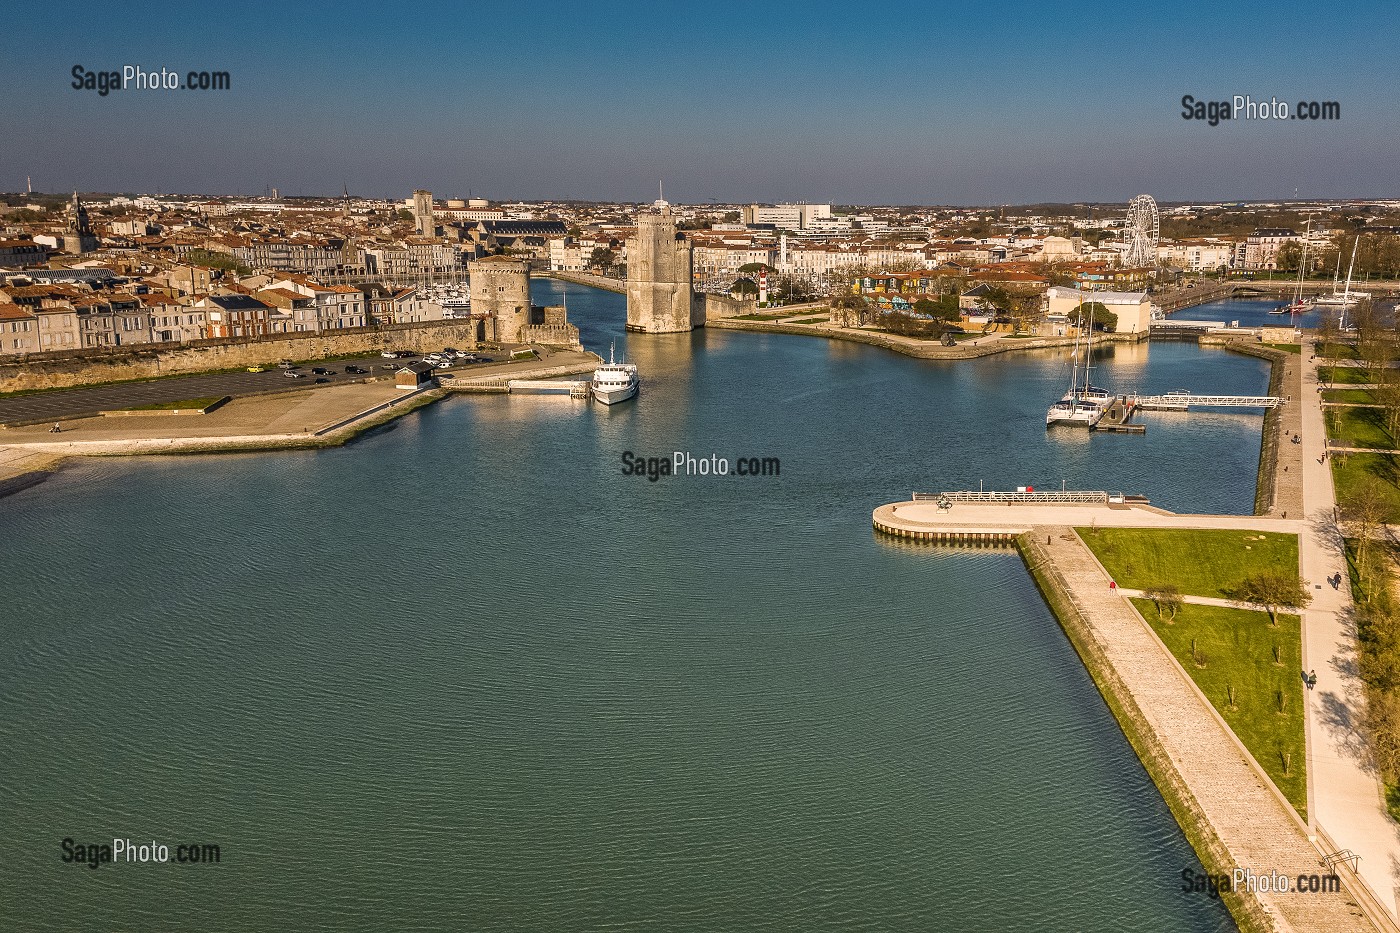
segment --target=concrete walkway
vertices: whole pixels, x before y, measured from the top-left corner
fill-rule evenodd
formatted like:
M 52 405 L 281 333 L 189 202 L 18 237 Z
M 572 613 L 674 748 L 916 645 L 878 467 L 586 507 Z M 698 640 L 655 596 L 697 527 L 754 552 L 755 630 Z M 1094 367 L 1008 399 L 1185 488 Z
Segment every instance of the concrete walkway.
M 1299 400 L 1302 393 L 1302 371 L 1304 364 L 1300 354 L 1285 353 L 1283 361 L 1279 392 L 1291 400 L 1279 409 L 1279 435 L 1276 440 L 1272 502 L 1265 512 L 1268 516 L 1287 518 L 1290 514 L 1296 518 L 1303 513 L 1303 496 L 1302 445 L 1293 443 L 1290 439 L 1301 431 L 1302 405 Z
M 1109 587 L 1109 579 L 1083 541 L 1067 526 L 1039 529 L 1034 547 L 1047 553 L 1094 638 L 1170 758 L 1204 817 L 1237 866 L 1259 872 L 1274 870 L 1292 876 L 1325 872 L 1319 851 L 1309 839 L 1305 826 L 1279 792 L 1261 776 L 1247 753 L 1132 605 Z M 1302 931 L 1343 931 L 1376 929 L 1348 894 L 1259 893 L 1258 900 L 1280 928 Z M 1040 545 L 1041 535 L 1049 536 L 1049 544 Z
M 1091 504 L 1036 504 L 1032 505 L 955 502 L 950 510 L 942 512 L 934 501 L 890 503 L 875 510 L 875 519 L 896 528 L 903 527 L 909 530 L 952 529 L 974 531 L 1006 531 L 1018 534 L 1046 524 L 1104 527 L 1220 529 L 1280 533 L 1301 533 L 1306 523 L 1299 518 L 1281 519 L 1263 516 L 1196 514 L 1179 514 L 1152 507 L 1113 507 Z
M 1179 597 L 1183 603 L 1224 608 L 1239 608 L 1257 611 L 1267 611 L 1267 607 L 1218 597 L 1208 597 L 1186 594 L 1181 594 Z M 1118 591 L 1124 598 L 1147 598 L 1146 591 L 1124 587 L 1117 587 Z
M 1400 833 L 1384 807 L 1381 785 L 1360 727 L 1364 713 L 1364 696 L 1357 669 L 1354 629 L 1349 619 L 1351 595 L 1344 557 L 1334 523 L 1336 503 L 1330 463 L 1317 461 L 1325 449 L 1326 429 L 1317 386 L 1317 361 L 1312 359 L 1304 369 L 1301 397 L 1305 515 L 1309 526 L 1300 539 L 1300 574 L 1311 588 L 1313 602 L 1303 613 L 1304 668 L 1317 672 L 1318 685 L 1306 696 L 1310 817 L 1339 845 L 1362 856 L 1358 871 L 1390 912 L 1397 913 L 1397 896 L 1400 892 Z M 1342 584 L 1335 591 L 1324 579 L 1340 571 Z

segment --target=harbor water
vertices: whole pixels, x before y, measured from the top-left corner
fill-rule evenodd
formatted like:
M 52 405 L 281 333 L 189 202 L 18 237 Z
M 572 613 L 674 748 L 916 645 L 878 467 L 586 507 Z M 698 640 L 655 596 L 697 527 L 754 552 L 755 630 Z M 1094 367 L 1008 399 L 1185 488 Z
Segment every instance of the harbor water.
M 612 408 L 559 396 L 460 396 L 419 411 L 340 449 L 272 454 L 94 460 L 0 502 L 0 562 L 7 580 L 0 664 L 0 788 L 7 799 L 0 909 L 4 929 L 263 930 L 1233 930 L 1221 902 L 1181 887 L 1196 858 L 1014 552 L 910 546 L 873 533 L 870 510 L 915 491 L 1029 485 L 1142 493 L 1169 510 L 1248 513 L 1254 497 L 1261 415 L 1146 413 L 1143 437 L 1044 429 L 1044 408 L 1069 387 L 1068 353 L 1042 350 L 954 363 L 915 360 L 859 344 L 714 329 L 667 337 L 624 333 L 623 296 L 569 285 L 568 308 L 590 348 L 640 365 L 641 395 Z M 1180 341 L 1102 349 L 1093 381 L 1121 391 L 1265 392 L 1265 362 Z M 72 864 L 62 861 L 62 841 L 219 845 L 219 864 Z M 730 475 L 632 475 L 626 463 L 676 455 L 730 465 Z M 536 302 L 558 304 L 560 284 L 535 281 Z M 767 464 L 768 475 L 734 476 L 740 458 Z

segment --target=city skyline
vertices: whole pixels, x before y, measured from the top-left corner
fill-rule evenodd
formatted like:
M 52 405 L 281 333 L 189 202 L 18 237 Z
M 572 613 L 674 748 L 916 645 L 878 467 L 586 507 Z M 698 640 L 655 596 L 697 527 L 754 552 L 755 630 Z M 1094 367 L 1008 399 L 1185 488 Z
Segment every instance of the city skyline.
M 1120 202 L 1147 190 L 1166 202 L 1390 197 L 1395 77 L 1352 64 L 1400 15 L 1378 5 L 1304 42 L 1287 7 L 1243 7 L 1190 24 L 1180 12 L 1127 12 L 1111 23 L 1093 21 L 1087 6 L 1051 14 L 1027 5 L 992 14 L 911 7 L 852 10 L 832 5 L 745 10 L 737 18 L 714 8 L 681 11 L 621 3 L 580 19 L 572 6 L 544 5 L 520 12 L 430 4 L 386 15 L 365 5 L 323 10 L 256 5 L 208 12 L 196 25 L 167 4 L 129 12 L 116 22 L 43 11 L 17 25 L 1 75 L 27 93 L 9 96 L 7 124 L 20 127 L 45 114 L 45 133 L 10 133 L 0 142 L 1 190 L 79 190 L 255 194 L 275 186 L 285 195 L 403 196 L 419 186 L 455 196 L 647 202 L 661 176 L 673 201 L 968 205 L 1058 202 Z M 1182 117 L 1182 96 L 1215 101 L 1239 93 L 1258 99 L 1337 101 L 1340 121 L 1227 121 L 1215 126 Z M 107 71 L 125 66 L 228 71 L 230 89 L 206 92 L 74 90 L 71 67 Z M 51 52 L 54 35 L 65 37 L 61 62 Z

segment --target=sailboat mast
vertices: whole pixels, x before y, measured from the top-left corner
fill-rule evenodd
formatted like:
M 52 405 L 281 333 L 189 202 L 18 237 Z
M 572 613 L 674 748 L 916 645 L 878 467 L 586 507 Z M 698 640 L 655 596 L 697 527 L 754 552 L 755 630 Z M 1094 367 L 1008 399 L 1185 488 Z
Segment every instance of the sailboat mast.
M 1300 264 L 1298 282 L 1295 297 L 1295 309 L 1302 301 L 1302 295 L 1303 279 L 1306 267 L 1308 243 L 1310 238 L 1310 226 L 1311 220 L 1309 218 L 1305 232 L 1305 236 Z
M 1091 315 L 1087 328 L 1083 371 L 1084 375 L 1084 396 L 1088 397 L 1091 384 L 1090 374 L 1092 367 L 1092 342 L 1093 320 Z M 1085 313 L 1085 303 L 1081 301 L 1080 314 L 1081 330 L 1084 329 Z
M 1344 300 L 1349 300 L 1350 290 L 1356 255 L 1360 237 L 1359 234 L 1354 242 L 1353 253 L 1349 265 L 1348 276 L 1346 282 L 1344 296 Z

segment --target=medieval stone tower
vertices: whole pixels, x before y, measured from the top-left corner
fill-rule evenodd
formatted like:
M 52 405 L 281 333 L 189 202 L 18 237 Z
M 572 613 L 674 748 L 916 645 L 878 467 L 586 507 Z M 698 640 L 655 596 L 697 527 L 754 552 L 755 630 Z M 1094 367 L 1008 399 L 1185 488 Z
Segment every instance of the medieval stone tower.
M 496 343 L 513 343 L 521 341 L 524 328 L 533 323 L 529 281 L 529 262 L 505 256 L 491 256 L 468 263 L 472 316 L 490 314 L 493 324 L 487 323 L 486 336 Z
M 627 240 L 627 330 L 651 333 L 687 332 L 703 324 L 703 316 L 697 318 L 692 309 L 692 245 L 677 233 L 676 222 L 666 201 L 658 199 L 652 211 L 640 212 L 637 217 L 637 234 Z

